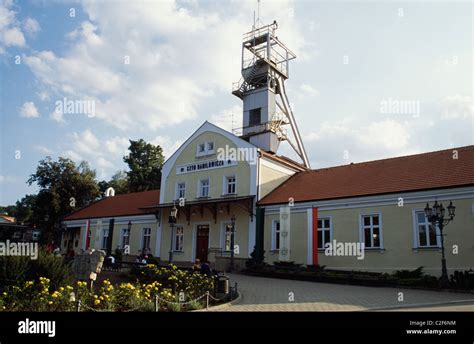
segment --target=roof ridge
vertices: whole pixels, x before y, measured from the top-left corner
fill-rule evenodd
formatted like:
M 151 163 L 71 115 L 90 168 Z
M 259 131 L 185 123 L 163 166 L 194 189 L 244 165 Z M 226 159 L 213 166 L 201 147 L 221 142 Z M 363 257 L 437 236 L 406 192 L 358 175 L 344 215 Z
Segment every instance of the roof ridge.
M 434 151 L 418 153 L 407 155 L 398 156 L 387 158 L 378 159 L 358 162 L 352 162 L 348 164 L 333 166 L 314 169 L 309 170 L 308 172 L 316 172 L 326 170 L 339 168 L 357 165 L 364 165 L 376 163 L 381 163 L 387 161 L 407 158 L 411 158 L 424 155 L 432 155 L 446 153 L 449 151 L 462 149 L 469 148 L 474 148 L 474 145 L 468 145 L 466 146 L 456 147 L 445 149 Z

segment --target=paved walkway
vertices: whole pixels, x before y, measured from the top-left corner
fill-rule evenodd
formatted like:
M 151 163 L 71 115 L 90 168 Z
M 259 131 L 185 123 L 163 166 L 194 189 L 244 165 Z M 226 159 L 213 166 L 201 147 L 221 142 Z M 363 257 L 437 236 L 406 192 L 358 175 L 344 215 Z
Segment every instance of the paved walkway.
M 426 306 L 435 307 L 435 309 L 441 310 L 448 306 L 448 310 L 474 311 L 474 294 L 394 288 L 369 287 L 320 283 L 248 276 L 237 274 L 230 275 L 232 286 L 236 281 L 241 298 L 240 303 L 215 309 L 221 311 L 352 311 L 393 309 L 403 307 L 414 307 L 410 310 L 428 310 Z M 400 293 L 403 293 L 403 301 L 399 301 Z

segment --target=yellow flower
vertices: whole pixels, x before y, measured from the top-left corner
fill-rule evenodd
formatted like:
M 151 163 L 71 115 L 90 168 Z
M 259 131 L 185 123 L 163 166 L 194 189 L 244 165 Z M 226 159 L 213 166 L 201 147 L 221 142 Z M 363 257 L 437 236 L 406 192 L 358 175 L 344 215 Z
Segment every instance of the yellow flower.
M 98 299 L 97 298 L 94 302 L 94 305 L 99 305 L 101 301 Z
M 51 301 L 49 301 L 48 304 L 51 305 L 54 303 Z

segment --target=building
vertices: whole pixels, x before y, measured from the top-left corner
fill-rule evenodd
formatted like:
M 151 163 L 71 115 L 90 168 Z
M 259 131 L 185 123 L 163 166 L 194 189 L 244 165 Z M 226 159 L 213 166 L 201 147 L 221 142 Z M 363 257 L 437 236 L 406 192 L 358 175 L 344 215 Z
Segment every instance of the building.
M 474 268 L 474 146 L 464 147 L 435 152 L 321 169 L 311 170 L 304 146 L 285 89 L 285 81 L 289 76 L 289 62 L 296 57 L 275 35 L 277 23 L 255 28 L 244 35 L 242 45 L 242 79 L 234 85 L 232 93 L 243 101 L 243 126 L 231 133 L 206 121 L 164 162 L 160 190 L 107 197 L 66 217 L 62 245 L 64 251 L 100 248 L 112 253 L 115 248 L 127 250 L 131 257 L 145 253 L 152 254 L 164 262 L 188 265 L 196 260 L 209 261 L 219 270 L 227 270 L 231 264 L 237 269 L 243 268 L 250 255 L 264 262 L 288 261 L 309 265 L 324 265 L 333 269 L 387 271 L 423 267 L 432 275 L 440 273 L 440 230 L 428 224 L 423 212 L 426 203 L 454 201 L 457 215 L 446 229 L 446 250 L 449 271 Z M 294 150 L 301 163 L 277 154 L 281 142 L 287 142 Z M 357 255 L 336 251 L 326 252 L 327 243 L 336 246 L 338 242 L 349 248 L 353 245 L 359 248 Z
M 335 269 L 389 272 L 404 269 L 416 269 L 422 265 L 429 274 L 436 275 L 440 273 L 441 241 L 439 229 L 429 224 L 423 211 L 428 202 L 431 206 L 436 200 L 447 206 L 451 200 L 456 207 L 455 219 L 445 228 L 445 242 L 448 271 L 474 269 L 474 145 L 441 151 L 347 165 L 298 173 L 262 199 L 258 205 L 265 210 L 264 247 L 267 262 L 271 263 L 279 259 L 280 208 L 288 205 L 288 199 L 293 200 L 289 206 L 291 226 L 290 260 L 301 264 L 314 265 L 318 264 Z M 325 246 L 334 241 L 344 243 L 365 243 L 364 259 L 359 259 L 355 256 L 326 255 Z
M 159 247 L 157 247 L 158 223 L 156 214 L 146 208 L 155 204 L 159 201 L 160 194 L 159 190 L 148 191 L 118 195 L 110 195 L 70 214 L 63 219 L 63 229 L 60 247 L 63 254 L 73 251 L 77 254 L 90 248 L 105 250 L 109 256 L 118 248 L 126 252 L 132 257 L 144 254 L 150 254 L 160 257 Z
M 27 226 L 21 225 L 16 223 L 16 218 L 9 216 L 2 214 L 4 215 L 0 215 L 0 241 L 7 241 L 5 240 L 24 242 L 38 241 L 40 238 L 42 232 L 38 229 Z

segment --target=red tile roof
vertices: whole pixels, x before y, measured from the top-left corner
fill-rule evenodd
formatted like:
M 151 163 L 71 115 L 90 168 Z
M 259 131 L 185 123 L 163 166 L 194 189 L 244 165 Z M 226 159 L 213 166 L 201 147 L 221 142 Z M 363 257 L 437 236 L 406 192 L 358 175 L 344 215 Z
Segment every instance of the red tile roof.
M 464 186 L 474 186 L 474 146 L 468 146 L 459 148 L 380 160 L 352 164 L 297 173 L 261 200 L 258 204 L 265 205 L 283 203 L 287 203 L 289 198 L 293 198 L 295 202 L 332 199 L 394 193 L 442 188 L 448 188 Z M 453 159 L 453 150 L 458 151 L 458 159 Z
M 113 217 L 135 215 L 143 215 L 151 212 L 151 210 L 146 211 L 146 210 L 140 208 L 148 207 L 159 204 L 160 190 L 151 190 L 149 191 L 139 192 L 117 195 L 113 197 L 106 197 L 68 215 L 63 219 L 66 221 L 70 220 L 87 219 L 105 217 Z

